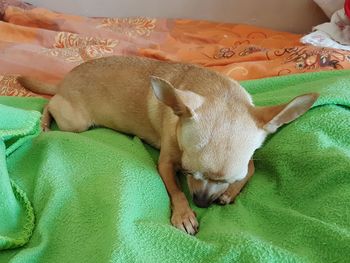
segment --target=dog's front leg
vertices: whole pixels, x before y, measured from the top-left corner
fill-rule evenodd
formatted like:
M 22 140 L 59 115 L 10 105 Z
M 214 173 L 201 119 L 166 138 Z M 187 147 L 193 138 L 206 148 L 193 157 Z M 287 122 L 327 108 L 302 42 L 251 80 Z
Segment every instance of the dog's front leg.
M 176 176 L 173 162 L 169 161 L 164 161 L 160 160 L 158 167 L 159 172 L 163 181 L 165 185 L 170 198 L 171 204 L 171 208 L 172 212 L 171 221 L 172 225 L 192 235 L 196 234 L 198 230 L 198 222 L 195 214 L 190 207 L 186 197 L 177 184 L 175 176 Z
M 254 173 L 255 169 L 253 160 L 250 160 L 248 167 L 248 172 L 246 177 L 241 180 L 234 183 L 230 185 L 226 191 L 218 198 L 218 203 L 222 205 L 225 205 L 233 202 L 238 194 L 240 193 L 242 189 Z

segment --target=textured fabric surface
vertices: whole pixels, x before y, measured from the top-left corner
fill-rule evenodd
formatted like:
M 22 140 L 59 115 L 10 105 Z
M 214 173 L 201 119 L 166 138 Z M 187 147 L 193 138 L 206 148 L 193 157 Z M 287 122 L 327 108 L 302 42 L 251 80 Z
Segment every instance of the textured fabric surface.
M 350 235 L 350 110 L 350 71 L 327 72 L 302 74 L 261 80 L 242 82 L 243 86 L 252 94 L 257 105 L 270 105 L 287 102 L 294 96 L 309 92 L 319 92 L 321 96 L 312 109 L 294 122 L 281 128 L 277 133 L 269 137 L 263 147 L 255 153 L 256 173 L 233 204 L 226 206 L 214 205 L 207 209 L 200 209 L 191 204 L 198 216 L 201 231 L 195 236 L 190 236 L 171 226 L 170 221 L 169 197 L 157 172 L 155 161 L 157 154 L 139 140 L 107 129 L 99 128 L 78 134 L 56 131 L 42 134 L 25 142 L 7 157 L 7 168 L 11 178 L 26 194 L 33 206 L 36 220 L 33 234 L 26 246 L 0 251 L 0 262 L 318 262 L 348 262 Z M 0 97 L 0 103 L 28 109 L 40 109 L 45 101 L 37 98 Z M 9 118 L 0 107 L 0 123 Z
M 0 122 L 0 249 L 13 248 L 26 244 L 31 236 L 34 226 L 34 215 L 33 208 L 25 192 L 11 179 L 7 170 L 6 157 L 8 157 L 19 147 L 40 133 L 40 113 L 36 111 L 27 111 L 5 106 L 0 104 L 0 109 L 1 115 Z

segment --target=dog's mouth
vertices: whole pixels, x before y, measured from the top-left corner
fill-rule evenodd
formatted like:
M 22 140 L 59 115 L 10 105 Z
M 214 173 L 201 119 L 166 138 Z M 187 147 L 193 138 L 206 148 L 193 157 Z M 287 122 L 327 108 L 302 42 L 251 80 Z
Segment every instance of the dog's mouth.
M 187 181 L 191 196 L 193 201 L 195 205 L 201 208 L 207 208 L 217 200 L 224 193 L 227 188 L 228 184 L 219 183 L 215 183 L 209 180 L 203 179 L 198 176 L 198 173 L 191 173 L 187 172 Z
M 217 198 L 215 199 L 209 198 L 204 195 L 197 194 L 193 194 L 193 201 L 195 204 L 197 206 L 201 208 L 208 208 Z
M 201 208 L 205 208 L 209 207 L 212 203 L 212 201 L 209 201 L 198 196 L 199 195 L 194 195 L 193 197 L 193 201 L 195 204 L 197 206 Z
M 192 195 L 192 198 L 195 205 L 201 208 L 207 208 L 214 203 L 221 203 L 219 202 L 220 196 L 226 191 L 221 191 L 218 193 L 216 193 L 210 196 L 209 196 L 204 193 L 205 194 L 200 194 L 196 193 Z

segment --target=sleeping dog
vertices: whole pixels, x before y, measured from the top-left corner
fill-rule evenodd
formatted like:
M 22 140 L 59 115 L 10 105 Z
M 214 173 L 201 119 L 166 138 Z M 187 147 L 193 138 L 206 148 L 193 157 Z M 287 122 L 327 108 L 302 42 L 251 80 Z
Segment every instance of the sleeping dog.
M 254 172 L 254 167 L 251 158 L 255 150 L 261 146 L 267 134 L 274 132 L 283 124 L 290 122 L 307 111 L 317 99 L 317 94 L 308 94 L 297 97 L 287 104 L 270 107 L 255 107 L 249 94 L 235 81 L 216 72 L 194 65 L 178 63 L 163 62 L 145 58 L 116 56 L 91 60 L 76 67 L 56 86 L 25 77 L 19 77 L 18 81 L 33 92 L 54 95 L 44 109 L 42 125 L 44 130 L 48 130 L 51 116 L 55 119 L 61 131 L 82 132 L 93 126 L 102 126 L 137 136 L 160 150 L 158 169 L 170 198 L 172 211 L 171 222 L 174 226 L 190 234 L 195 234 L 198 230 L 198 222 L 184 194 L 178 186 L 175 175 L 177 170 L 182 170 L 187 176 L 188 186 L 194 202 L 198 207 L 207 207 L 215 201 L 224 204 L 231 202 Z

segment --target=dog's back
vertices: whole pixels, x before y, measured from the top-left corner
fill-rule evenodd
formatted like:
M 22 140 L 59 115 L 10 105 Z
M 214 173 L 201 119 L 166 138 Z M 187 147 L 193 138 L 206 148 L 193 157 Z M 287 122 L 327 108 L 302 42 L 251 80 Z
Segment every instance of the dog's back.
M 159 61 L 150 59 L 135 57 L 105 57 L 84 63 L 72 70 L 58 86 L 57 96 L 52 99 L 50 104 L 53 109 L 56 102 L 62 106 L 62 97 L 70 102 L 76 111 L 83 112 L 84 118 L 88 118 L 89 126 L 93 125 L 104 126 L 127 133 L 136 135 L 154 145 L 159 147 L 164 117 L 170 124 L 172 118 L 177 118 L 169 108 L 160 103 L 155 97 L 150 87 L 150 76 L 156 76 L 172 83 L 177 89 L 193 91 L 209 100 L 225 103 L 228 99 L 236 102 L 243 98 L 246 103 L 250 101 L 249 95 L 235 82 L 217 73 L 194 65 Z M 51 112 L 55 116 L 55 109 Z M 70 114 L 68 110 L 64 115 Z

